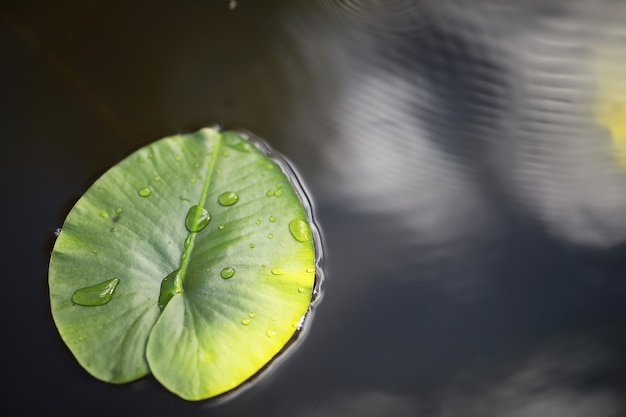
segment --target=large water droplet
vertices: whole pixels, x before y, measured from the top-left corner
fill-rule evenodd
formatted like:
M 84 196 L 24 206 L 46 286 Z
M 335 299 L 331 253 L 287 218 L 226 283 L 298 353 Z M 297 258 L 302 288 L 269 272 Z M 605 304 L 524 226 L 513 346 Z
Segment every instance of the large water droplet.
M 158 301 L 158 304 L 161 310 L 163 310 L 172 297 L 177 293 L 183 293 L 182 278 L 179 273 L 179 270 L 175 270 L 168 275 L 163 280 L 161 284 L 160 293 Z
M 114 278 L 98 284 L 80 289 L 75 291 L 72 296 L 72 303 L 85 306 L 99 306 L 108 303 L 111 299 L 117 286 L 120 282 L 120 278 Z
M 208 225 L 211 220 L 211 215 L 203 206 L 195 205 L 189 208 L 185 221 L 185 225 L 187 229 L 191 232 L 198 232 L 204 229 Z
M 220 276 L 224 279 L 229 279 L 233 277 L 235 275 L 236 271 L 234 268 L 230 267 L 224 267 L 220 273 Z
M 289 224 L 289 228 L 292 235 L 297 241 L 302 242 L 308 242 L 311 238 L 311 232 L 309 227 L 307 223 L 300 219 L 293 219 Z
M 218 198 L 218 201 L 220 205 L 225 206 L 231 206 L 237 203 L 239 199 L 239 196 L 235 193 L 231 191 L 230 191 L 222 193 Z
M 142 197 L 147 197 L 151 195 L 151 189 L 147 187 L 145 187 L 138 190 L 138 194 Z

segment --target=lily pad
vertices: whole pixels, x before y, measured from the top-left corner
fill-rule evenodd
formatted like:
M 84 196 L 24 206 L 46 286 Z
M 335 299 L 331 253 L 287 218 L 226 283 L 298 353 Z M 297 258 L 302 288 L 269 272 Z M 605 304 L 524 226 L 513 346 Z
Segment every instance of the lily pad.
M 69 213 L 58 236 L 50 260 L 49 283 L 52 314 L 59 333 L 80 364 L 95 377 L 111 383 L 127 383 L 151 373 L 170 391 L 190 401 L 215 397 L 239 386 L 264 368 L 292 340 L 308 310 L 316 291 L 316 233 L 304 195 L 280 162 L 268 156 L 268 149 L 233 132 L 206 128 L 194 133 L 163 138 L 134 152 L 102 175 L 83 195 Z

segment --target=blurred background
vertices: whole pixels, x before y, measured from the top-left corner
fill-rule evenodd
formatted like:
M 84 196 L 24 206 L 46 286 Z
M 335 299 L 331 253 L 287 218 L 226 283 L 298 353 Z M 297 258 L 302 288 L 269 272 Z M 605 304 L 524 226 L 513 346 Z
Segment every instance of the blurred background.
M 5 222 L 4 277 L 2 311 L 4 397 L 1 408 L 17 415 L 277 416 L 608 417 L 626 416 L 626 4 L 621 0 L 168 0 L 122 2 L 94 0 L 49 2 L 0 0 L 0 171 L 4 186 L 1 209 Z M 226 128 L 244 128 L 263 138 L 294 165 L 309 193 L 323 238 L 324 295 L 309 319 L 299 346 L 274 369 L 229 402 L 188 403 L 165 390 L 151 376 L 133 384 L 117 386 L 97 381 L 79 366 L 58 336 L 49 311 L 47 268 L 55 232 L 76 200 L 99 175 L 135 149 L 161 137 L 217 123 Z

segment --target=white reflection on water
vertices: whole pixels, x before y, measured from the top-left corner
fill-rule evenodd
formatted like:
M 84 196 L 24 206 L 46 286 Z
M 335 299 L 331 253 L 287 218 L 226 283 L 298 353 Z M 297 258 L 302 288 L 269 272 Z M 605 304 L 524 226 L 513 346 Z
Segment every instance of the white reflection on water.
M 495 233 L 503 205 L 521 217 L 538 223 L 549 234 L 564 242 L 597 247 L 613 246 L 626 241 L 626 174 L 617 160 L 608 128 L 597 123 L 595 114 L 599 74 L 595 60 L 598 50 L 613 52 L 626 51 L 626 37 L 622 29 L 626 8 L 616 2 L 517 2 L 469 1 L 415 2 L 405 15 L 396 11 L 409 3 L 405 1 L 389 2 L 384 8 L 380 2 L 320 1 L 323 11 L 344 17 L 337 26 L 326 26 L 326 32 L 313 37 L 316 47 L 306 44 L 308 36 L 299 37 L 317 74 L 315 84 L 325 91 L 320 100 L 322 132 L 316 130 L 315 136 L 328 134 L 329 140 L 312 139 L 322 145 L 315 194 L 358 212 L 386 214 L 386 221 L 399 227 L 389 227 L 404 243 L 438 245 L 472 239 L 484 233 Z M 401 28 L 402 36 L 388 37 L 395 28 Z M 370 29 L 385 26 L 387 31 Z M 313 63 L 323 59 L 323 67 Z
M 626 411 L 621 393 L 593 380 L 593 374 L 599 369 L 607 369 L 610 363 L 610 356 L 599 346 L 571 339 L 561 340 L 554 346 L 547 346 L 512 365 L 508 364 L 497 374 L 480 372 L 480 368 L 465 371 L 441 387 L 433 387 L 419 393 L 401 394 L 391 394 L 383 390 L 377 391 L 357 392 L 347 397 L 335 398 L 314 409 L 298 414 L 303 417 L 327 416 L 358 417 L 377 416 L 417 417 L 421 416 L 438 417 L 589 417 L 622 417 Z

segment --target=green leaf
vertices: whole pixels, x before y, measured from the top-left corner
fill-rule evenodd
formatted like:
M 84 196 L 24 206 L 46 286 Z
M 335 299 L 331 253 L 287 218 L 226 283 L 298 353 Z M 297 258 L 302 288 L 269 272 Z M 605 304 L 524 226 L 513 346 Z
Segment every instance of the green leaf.
M 282 350 L 293 337 L 308 309 L 314 293 L 316 256 L 310 216 L 301 199 L 301 191 L 292 184 L 280 165 L 266 155 L 266 151 L 233 132 L 222 132 L 207 128 L 192 134 L 164 138 L 136 151 L 101 176 L 79 200 L 70 212 L 57 239 L 50 259 L 49 280 L 52 315 L 60 335 L 81 365 L 94 376 L 107 382 L 122 383 L 140 378 L 151 372 L 167 388 L 185 399 L 198 400 L 213 397 L 232 390 L 257 373 Z

